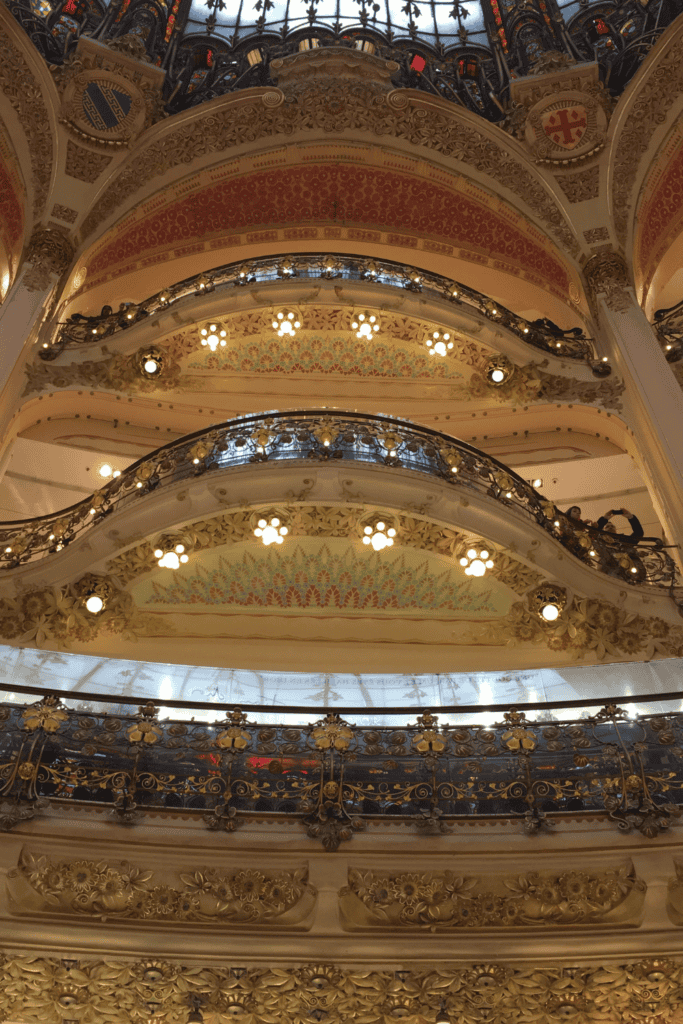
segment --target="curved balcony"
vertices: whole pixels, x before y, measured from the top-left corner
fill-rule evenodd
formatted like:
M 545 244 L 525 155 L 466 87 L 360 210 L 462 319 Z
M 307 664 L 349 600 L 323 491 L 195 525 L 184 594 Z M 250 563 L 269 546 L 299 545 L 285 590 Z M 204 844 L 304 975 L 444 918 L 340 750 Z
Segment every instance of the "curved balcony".
M 580 328 L 562 329 L 548 319 L 528 321 L 479 291 L 440 275 L 391 261 L 331 253 L 268 257 L 228 264 L 194 276 L 161 291 L 138 303 L 124 303 L 117 312 L 106 305 L 99 315 L 74 314 L 59 327 L 54 337 L 44 341 L 38 353 L 42 360 L 55 360 L 65 349 L 98 344 L 147 318 L 163 312 L 186 299 L 219 290 L 271 282 L 294 280 L 337 280 L 356 281 L 418 293 L 428 298 L 448 301 L 456 307 L 482 315 L 493 325 L 507 329 L 520 340 L 542 351 L 564 358 L 587 362 L 597 377 L 607 376 L 611 370 L 605 359 L 597 359 L 593 341 L 585 336 Z
M 273 725 L 252 720 L 238 708 L 222 706 L 223 720 L 213 720 L 220 708 L 193 703 L 191 709 L 208 711 L 209 722 L 159 720 L 155 702 L 130 709 L 129 698 L 107 697 L 110 712 L 81 699 L 77 710 L 67 708 L 55 694 L 29 705 L 5 705 L 0 722 L 2 825 L 6 830 L 37 815 L 50 799 L 65 806 L 83 801 L 108 808 L 121 824 L 134 824 L 145 811 L 183 811 L 202 818 L 208 829 L 231 832 L 256 814 L 299 820 L 307 835 L 331 851 L 371 825 L 398 819 L 421 834 L 448 834 L 456 821 L 513 819 L 531 836 L 577 814 L 589 825 L 608 820 L 621 831 L 637 830 L 644 838 L 655 838 L 680 816 L 683 803 L 683 715 L 671 708 L 634 718 L 613 703 L 584 702 L 595 713 L 563 722 L 548 715 L 547 706 L 536 706 L 533 719 L 514 707 L 504 711 L 496 725 L 472 724 L 467 712 L 478 708 L 451 709 L 445 722 L 427 710 L 407 725 L 360 727 L 332 711 L 316 720 L 311 708 L 306 723 L 282 724 L 286 708 L 281 708 Z
M 665 591 L 678 598 L 679 577 L 676 565 L 660 540 L 648 537 L 636 544 L 619 535 L 606 533 L 566 516 L 514 471 L 462 441 L 442 433 L 387 417 L 325 411 L 250 416 L 188 435 L 161 448 L 132 465 L 84 501 L 60 512 L 34 519 L 2 524 L 0 531 L 0 567 L 10 571 L 26 563 L 50 557 L 102 523 L 111 513 L 141 502 L 155 490 L 206 474 L 216 476 L 242 468 L 299 463 L 337 465 L 344 463 L 368 464 L 390 473 L 404 469 L 457 489 L 464 500 L 468 495 L 491 499 L 519 526 L 533 523 L 586 566 L 629 585 Z

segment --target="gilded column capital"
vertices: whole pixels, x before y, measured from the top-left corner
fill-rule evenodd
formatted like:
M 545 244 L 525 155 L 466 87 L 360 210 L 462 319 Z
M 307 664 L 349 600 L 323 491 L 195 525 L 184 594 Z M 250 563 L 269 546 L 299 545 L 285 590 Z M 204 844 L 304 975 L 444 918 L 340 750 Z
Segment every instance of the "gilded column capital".
M 58 231 L 46 228 L 38 228 L 34 232 L 30 240 L 25 260 L 30 266 L 24 277 L 24 283 L 29 291 L 45 290 L 49 286 L 51 275 L 60 275 L 71 263 L 75 250 L 73 243 L 67 236 Z
M 634 301 L 629 293 L 631 287 L 628 269 L 625 258 L 619 253 L 613 250 L 605 250 L 592 255 L 584 267 L 584 274 L 591 294 L 595 297 L 602 295 L 609 308 L 618 311 L 625 311 Z

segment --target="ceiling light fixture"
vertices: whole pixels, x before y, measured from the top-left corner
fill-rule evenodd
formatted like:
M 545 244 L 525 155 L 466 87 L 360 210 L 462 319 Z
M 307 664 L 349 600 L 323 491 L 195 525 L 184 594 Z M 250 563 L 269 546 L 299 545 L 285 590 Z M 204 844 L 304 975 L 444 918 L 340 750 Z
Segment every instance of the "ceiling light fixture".
M 378 332 L 380 328 L 377 316 L 366 311 L 360 314 L 352 321 L 351 326 L 356 332 L 356 337 L 360 340 L 370 340 L 374 333 Z
M 211 322 L 205 324 L 200 330 L 201 342 L 202 346 L 209 348 L 212 353 L 216 351 L 218 347 L 225 347 L 227 343 L 225 339 L 227 336 L 227 331 L 221 322 Z
M 289 531 L 287 526 L 281 524 L 281 520 L 277 517 L 271 517 L 269 520 L 262 518 L 258 520 L 257 526 L 253 531 L 255 536 L 259 537 L 265 546 L 269 546 L 274 543 L 281 545 Z
M 378 552 L 386 547 L 393 546 L 395 537 L 397 532 L 395 528 L 391 527 L 387 528 L 386 524 L 380 520 L 373 526 L 365 526 L 363 540 L 363 545 L 371 545 L 374 551 Z
M 292 338 L 296 335 L 296 331 L 301 327 L 301 322 L 297 319 L 294 312 L 287 310 L 280 310 L 271 324 L 276 331 L 279 337 L 287 336 Z
M 479 577 L 483 577 L 488 569 L 493 569 L 494 563 L 490 556 L 489 550 L 484 549 L 478 550 L 473 547 L 466 552 L 466 555 L 460 558 L 460 565 L 464 567 L 465 575 Z
M 447 356 L 447 352 L 453 349 L 454 344 L 449 333 L 443 333 L 436 330 L 425 341 L 431 355 L 437 355 L 443 357 Z
M 154 551 L 155 558 L 157 558 L 159 567 L 175 570 L 179 568 L 181 563 L 187 563 L 189 558 L 184 544 L 178 543 L 174 545 L 171 541 L 160 541 L 158 546 Z
M 508 382 L 514 373 L 515 367 L 505 355 L 501 354 L 490 360 L 486 369 L 486 376 L 488 381 L 492 386 L 497 387 L 502 386 Z

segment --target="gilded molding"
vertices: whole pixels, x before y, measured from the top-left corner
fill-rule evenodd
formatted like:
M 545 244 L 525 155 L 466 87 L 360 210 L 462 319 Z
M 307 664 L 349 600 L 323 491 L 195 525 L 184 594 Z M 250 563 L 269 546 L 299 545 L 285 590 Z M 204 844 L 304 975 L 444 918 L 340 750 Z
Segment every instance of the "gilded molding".
M 16 111 L 27 137 L 30 152 L 33 189 L 34 193 L 34 212 L 37 216 L 45 205 L 50 184 L 54 152 L 51 125 L 47 108 L 43 100 L 41 87 L 21 52 L 6 34 L 0 34 L 0 90 Z
M 524 875 L 502 879 L 495 891 L 490 891 L 490 879 L 459 877 L 453 871 L 393 874 L 349 869 L 349 884 L 339 891 L 341 906 L 347 927 L 402 927 L 433 931 L 473 927 L 509 927 L 609 923 L 607 919 L 623 906 L 632 893 L 645 893 L 645 883 L 636 877 L 632 865 L 627 863 L 600 873 L 566 871 L 561 874 L 530 872 Z M 616 923 L 623 924 L 623 915 L 619 914 Z M 643 898 L 637 900 L 636 914 Z
M 0 964 L 0 1009 L 6 1018 L 32 1024 L 50 1024 L 67 1016 L 86 1024 L 99 1024 L 104 1019 L 113 1024 L 149 1021 L 186 1020 L 193 995 L 210 1019 L 224 1021 L 240 1016 L 269 1021 L 282 1019 L 300 1022 L 329 1016 L 378 1024 L 392 1024 L 398 1017 L 413 1016 L 432 1024 L 442 1005 L 451 1018 L 466 1024 L 524 1024 L 529 1021 L 585 1020 L 590 1022 L 654 1020 L 675 1024 L 683 1010 L 683 960 L 655 957 L 627 962 L 594 962 L 589 965 L 540 964 L 522 968 L 501 963 L 405 970 L 363 968 L 349 969 L 327 964 L 309 964 L 299 967 L 243 967 L 240 959 L 221 967 L 148 959 L 69 960 L 34 956 L 7 955 Z
M 152 869 L 142 869 L 124 861 L 114 862 L 84 860 L 54 861 L 46 854 L 34 854 L 23 850 L 19 866 L 8 873 L 8 891 L 16 912 L 43 912 L 75 915 L 91 918 L 153 920 L 168 922 L 199 921 L 214 924 L 268 924 L 285 918 L 284 924 L 291 925 L 307 914 L 314 906 L 317 891 L 308 883 L 307 867 L 275 872 L 247 866 L 228 872 L 194 866 L 172 874 Z
M 300 81 L 286 88 L 281 102 L 273 106 L 274 91 L 262 92 L 256 99 L 232 98 L 221 108 L 198 112 L 193 121 L 150 143 L 145 150 L 132 158 L 94 207 L 83 225 L 83 237 L 89 236 L 129 198 L 139 190 L 141 181 L 147 182 L 181 164 L 189 165 L 198 157 L 211 153 L 218 155 L 241 144 L 280 134 L 290 136 L 297 132 L 359 130 L 407 141 L 457 160 L 498 182 L 503 182 L 554 235 L 564 250 L 575 257 L 580 246 L 562 213 L 539 178 L 506 148 L 452 113 L 399 89 L 386 95 L 386 88 L 378 83 L 371 88 L 365 80 L 340 83 L 335 79 L 323 77 Z

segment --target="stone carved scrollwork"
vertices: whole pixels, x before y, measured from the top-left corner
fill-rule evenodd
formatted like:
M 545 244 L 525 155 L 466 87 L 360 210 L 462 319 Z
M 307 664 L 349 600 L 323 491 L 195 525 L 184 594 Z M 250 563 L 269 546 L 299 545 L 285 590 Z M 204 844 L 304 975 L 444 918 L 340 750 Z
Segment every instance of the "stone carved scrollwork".
M 40 910 L 94 917 L 174 921 L 201 921 L 209 923 L 269 923 L 284 919 L 283 923 L 293 923 L 312 909 L 317 891 L 308 884 L 306 867 L 276 872 L 245 867 L 234 871 L 221 871 L 194 867 L 171 877 L 153 869 L 142 869 L 124 861 L 114 863 L 86 860 L 53 862 L 47 854 L 37 855 L 24 850 L 19 866 L 8 874 L 8 891 L 18 912 Z
M 70 264 L 75 251 L 72 241 L 59 231 L 42 228 L 35 231 L 30 241 L 25 261 L 30 264 L 30 269 L 25 272 L 24 279 L 25 285 L 29 291 L 45 290 L 49 287 L 51 276 L 59 276 Z
M 188 991 L 200 997 L 204 1019 L 227 1021 L 240 1012 L 258 1020 L 312 1020 L 312 1008 L 340 1018 L 390 1024 L 399 1017 L 416 1013 L 431 1022 L 444 1003 L 449 1017 L 465 1024 L 520 1024 L 531 1020 L 554 1021 L 570 1018 L 589 1022 L 655 1019 L 663 1024 L 675 1024 L 683 1008 L 683 960 L 664 957 L 576 966 L 564 964 L 515 967 L 500 963 L 406 970 L 336 967 L 329 964 L 312 964 L 301 967 L 252 967 L 236 972 L 231 964 L 222 967 L 149 959 L 66 960 L 58 958 L 7 955 L 0 965 L 0 1009 L 7 1019 L 34 1024 L 47 1024 L 63 1018 L 67 1009 L 84 1024 L 97 1024 L 104 1019 L 114 1024 L 150 1020 L 150 1004 L 154 1004 L 154 1020 L 186 1020 L 188 1013 Z
M 486 889 L 488 880 L 458 876 L 454 871 L 394 874 L 349 869 L 349 885 L 340 890 L 342 912 L 349 927 L 366 925 L 407 927 L 433 931 L 469 927 L 514 927 L 534 925 L 605 923 L 607 918 L 623 905 L 632 893 L 644 894 L 645 884 L 636 877 L 629 863 L 599 874 L 590 874 L 570 870 L 558 875 L 531 873 L 517 877 L 504 879 L 495 892 Z
M 602 294 L 608 307 L 616 311 L 624 311 L 632 305 L 633 301 L 630 294 L 630 283 L 626 261 L 622 255 L 612 250 L 606 250 L 593 254 L 584 266 L 584 273 L 594 296 Z
M 0 91 L 16 111 L 29 136 L 34 196 L 34 212 L 39 212 L 43 207 L 47 197 L 52 169 L 53 146 L 51 125 L 40 87 L 22 54 L 13 44 L 7 35 L 0 33 Z

